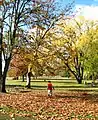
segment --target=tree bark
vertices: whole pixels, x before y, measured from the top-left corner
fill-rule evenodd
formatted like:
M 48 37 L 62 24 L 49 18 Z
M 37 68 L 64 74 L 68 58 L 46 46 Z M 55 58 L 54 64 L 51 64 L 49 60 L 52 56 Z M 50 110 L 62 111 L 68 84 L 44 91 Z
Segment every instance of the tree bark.
M 76 77 L 78 84 L 82 84 L 82 77 L 80 76 L 78 76 Z
M 6 91 L 5 87 L 6 83 L 6 79 L 7 73 L 9 66 L 11 58 L 11 56 L 7 59 L 5 59 L 5 64 L 4 71 L 2 77 L 2 85 L 1 92 L 5 93 Z
M 73 74 L 76 79 L 78 83 L 78 84 L 82 84 L 83 76 L 83 66 L 82 68 L 81 63 L 79 66 L 75 67 L 76 69 L 76 71 L 73 71 L 68 64 L 69 63 L 65 63 L 65 64 L 69 71 Z
M 22 75 L 22 80 L 24 83 L 25 79 L 25 75 Z
M 31 72 L 30 72 L 28 73 L 27 74 L 27 83 L 26 87 L 29 88 L 32 86 L 30 85 L 31 79 Z
M 2 58 L 1 47 L 0 49 L 0 90 L 1 92 L 2 84 Z M 0 39 L 0 41 L 1 41 L 1 40 Z M 1 45 L 0 44 L 0 46 L 1 46 Z
M 2 45 L 3 33 L 3 23 L 4 22 L 0 21 L 0 93 L 2 90 Z

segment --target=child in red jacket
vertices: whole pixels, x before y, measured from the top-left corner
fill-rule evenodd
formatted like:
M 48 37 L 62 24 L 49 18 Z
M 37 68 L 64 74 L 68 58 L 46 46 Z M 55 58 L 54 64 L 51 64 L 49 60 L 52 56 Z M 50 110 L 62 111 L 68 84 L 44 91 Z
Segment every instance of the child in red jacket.
M 52 91 L 54 88 L 51 82 L 52 81 L 48 81 L 47 89 L 48 91 L 48 96 L 52 96 Z

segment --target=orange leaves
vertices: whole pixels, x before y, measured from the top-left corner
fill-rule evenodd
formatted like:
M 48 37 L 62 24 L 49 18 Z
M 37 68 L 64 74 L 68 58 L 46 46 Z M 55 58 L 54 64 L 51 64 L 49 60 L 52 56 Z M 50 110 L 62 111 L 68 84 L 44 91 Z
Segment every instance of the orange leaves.
M 78 120 L 79 118 L 84 119 L 86 120 L 90 118 L 95 119 L 95 115 L 97 119 L 98 111 L 98 97 L 97 95 L 87 94 L 86 93 L 86 97 L 83 92 L 56 92 L 54 96 L 50 98 L 48 97 L 46 92 L 40 91 L 41 92 L 36 91 L 32 92 L 25 93 L 9 94 L 0 94 L 0 105 L 3 109 L 3 105 L 4 106 L 10 107 L 9 115 L 12 117 L 17 115 L 19 116 L 23 116 L 36 119 L 37 120 L 43 119 L 44 120 L 66 120 L 71 119 L 75 120 L 76 119 Z
M 4 0 L 0 0 L 0 5 L 2 5 L 3 1 Z

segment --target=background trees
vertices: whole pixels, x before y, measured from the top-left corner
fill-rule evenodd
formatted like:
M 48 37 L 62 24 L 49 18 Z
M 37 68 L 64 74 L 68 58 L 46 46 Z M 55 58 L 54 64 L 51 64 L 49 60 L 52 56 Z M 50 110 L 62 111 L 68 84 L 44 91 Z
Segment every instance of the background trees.
M 84 76 L 84 72 L 86 74 L 95 74 L 96 68 L 95 66 L 96 66 L 98 62 L 96 61 L 98 52 L 96 47 L 97 45 L 97 24 L 96 24 L 97 22 L 85 20 L 83 17 L 81 17 L 77 19 L 73 19 L 67 20 L 63 19 L 57 23 L 59 24 L 54 28 L 55 33 L 52 33 L 52 50 L 56 56 L 57 58 L 61 60 L 63 65 L 68 68 L 68 69 L 74 76 L 81 85 Z M 93 32 L 95 32 L 96 30 L 96 33 Z M 93 59 L 92 57 L 93 55 Z
M 44 0 L 39 1 L 23 0 L 14 0 L 10 1 L 6 0 L 4 1 L 3 1 L 1 6 L 0 7 L 0 16 L 1 14 L 0 23 L 0 43 L 1 47 L 0 58 L 0 82 L 1 80 L 0 88 L 2 92 L 6 92 L 5 87 L 5 81 L 7 73 L 11 59 L 17 50 L 18 49 L 22 46 L 22 48 L 27 49 L 32 47 L 33 55 L 36 62 L 36 66 L 38 64 L 37 59 L 39 53 L 38 52 L 40 48 L 41 50 L 41 45 L 43 44 L 45 37 L 47 33 L 55 24 L 62 16 L 62 15 L 69 14 L 72 8 L 70 3 L 66 8 L 66 10 L 62 12 L 62 11 L 57 12 L 54 0 L 42 1 Z M 33 30 L 32 36 L 27 37 L 27 33 L 26 32 L 27 28 L 31 29 L 29 28 L 35 28 Z M 2 60 L 4 60 L 4 63 L 2 63 Z M 2 56 L 3 54 L 3 58 Z M 4 65 L 4 69 L 3 67 Z
M 89 78 L 95 80 L 93 79 L 97 79 L 98 75 L 97 77 L 98 70 L 97 72 L 98 68 L 97 69 L 98 65 L 97 59 L 98 55 L 98 51 L 97 49 L 98 43 L 97 45 L 98 41 L 98 27 L 97 25 L 98 21 L 87 21 L 86 25 L 87 27 L 86 31 L 85 32 L 84 36 L 82 36 L 80 43 L 81 48 L 80 46 L 80 48 L 84 54 L 84 58 L 85 62 L 84 65 L 85 69 L 85 73 L 84 75 L 88 80 Z
M 86 76 L 96 76 L 97 74 L 97 51 L 97 26 L 96 22 L 92 21 L 88 21 L 83 18 L 84 17 L 80 17 L 76 20 L 77 19 L 73 19 L 67 20 L 69 19 L 60 19 L 55 26 L 52 27 L 47 33 L 41 41 L 41 37 L 42 33 L 46 30 L 39 27 L 37 25 L 36 29 L 35 26 L 30 33 L 29 32 L 28 38 L 30 38 L 30 45 L 28 50 L 29 52 L 30 53 L 26 54 L 24 58 L 29 61 L 28 65 L 31 64 L 31 70 L 33 74 L 37 79 L 37 76 L 44 75 L 50 75 L 54 76 L 59 74 L 59 71 L 70 71 L 71 74 L 77 79 L 78 83 L 82 83 L 83 78 Z M 39 34 L 38 33 L 37 35 L 38 31 L 40 31 Z M 35 38 L 35 34 L 37 34 L 36 36 Z M 93 56 L 93 58 L 90 57 Z
M 97 57 L 98 51 L 96 50 L 97 46 L 96 41 L 97 43 L 97 22 L 88 21 L 82 18 L 74 19 L 71 17 L 66 16 L 71 14 L 70 13 L 71 9 L 72 11 L 72 4 L 68 4 L 68 6 L 64 10 L 66 11 L 59 11 L 58 13 L 55 4 L 56 3 L 52 0 L 46 1 L 32 1 L 28 0 L 24 1 L 16 0 L 13 1 L 3 1 L 1 6 L 0 7 L 1 11 L 0 16 L 1 14 L 0 23 L 0 43 L 1 47 L 0 58 L 0 66 L 1 90 L 2 92 L 6 92 L 5 87 L 5 81 L 8 70 L 10 64 L 10 67 L 15 65 L 16 57 L 19 61 L 23 61 L 19 63 L 21 64 L 16 65 L 19 71 L 18 70 L 18 75 L 20 74 L 24 74 L 24 70 L 31 72 L 37 77 L 38 75 L 42 75 L 46 73 L 50 73 L 52 75 L 56 75 L 59 68 L 60 69 L 66 69 L 70 71 L 74 76 L 77 79 L 78 83 L 82 83 L 83 75 L 84 77 L 83 73 L 95 76 L 98 73 L 96 65 L 97 65 Z M 93 59 L 91 61 L 91 57 L 92 55 Z M 22 55 L 23 59 L 19 56 Z M 93 52 L 91 54 L 91 51 L 95 51 Z M 13 58 L 12 62 L 11 60 Z M 31 68 L 28 67 L 31 66 Z M 84 45 L 87 44 L 86 46 Z
M 77 22 L 73 21 L 74 25 L 70 24 L 71 19 L 70 21 L 65 19 L 62 19 L 64 20 L 58 22 L 58 24 L 55 28 L 55 33 L 51 33 L 53 34 L 52 45 L 55 56 L 56 54 L 57 59 L 61 60 L 64 68 L 66 69 L 66 68 L 73 74 L 76 79 L 77 79 L 78 83 L 82 83 L 81 82 L 83 78 L 83 67 L 81 59 L 82 56 L 80 51 L 79 50 L 77 46 L 77 42 L 79 41 L 79 37 L 81 36 L 80 29 L 77 29 L 75 23 Z

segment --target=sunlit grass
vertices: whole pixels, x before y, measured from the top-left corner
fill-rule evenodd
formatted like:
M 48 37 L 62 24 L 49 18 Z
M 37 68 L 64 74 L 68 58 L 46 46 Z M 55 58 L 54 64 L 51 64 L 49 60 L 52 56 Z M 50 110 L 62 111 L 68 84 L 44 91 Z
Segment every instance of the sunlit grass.
M 72 80 L 68 79 L 62 80 L 57 79 L 59 80 L 52 79 L 51 82 L 52 82 L 55 89 L 56 90 L 83 90 L 84 91 L 85 90 L 90 91 L 88 90 L 92 91 L 93 90 L 98 91 L 98 87 L 97 83 L 95 87 L 90 86 L 92 85 L 91 84 L 85 85 L 84 83 L 80 84 L 78 84 L 76 80 L 72 79 L 74 80 L 70 79 Z M 41 79 L 33 80 L 32 78 L 31 83 L 31 88 L 34 89 L 41 89 L 46 90 L 47 88 L 47 84 L 48 80 L 46 79 Z M 22 82 L 22 79 L 18 80 L 12 80 L 8 79 L 6 82 L 6 85 L 10 87 L 21 87 L 25 88 L 26 84 L 26 79 L 25 82 Z M 90 80 L 89 82 L 91 82 Z

